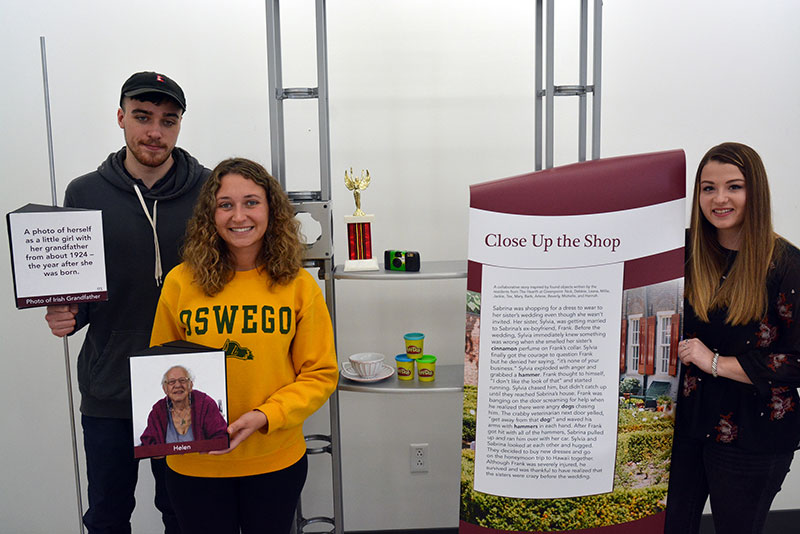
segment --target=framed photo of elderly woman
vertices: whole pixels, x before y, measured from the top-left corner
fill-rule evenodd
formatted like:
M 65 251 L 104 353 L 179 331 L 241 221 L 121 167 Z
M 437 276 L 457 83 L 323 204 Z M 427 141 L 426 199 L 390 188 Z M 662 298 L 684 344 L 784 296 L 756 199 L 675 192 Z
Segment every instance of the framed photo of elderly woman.
M 228 428 L 228 413 L 225 352 L 185 342 L 173 342 L 132 355 L 129 360 L 130 364 L 134 456 L 139 458 L 227 449 L 229 445 Z

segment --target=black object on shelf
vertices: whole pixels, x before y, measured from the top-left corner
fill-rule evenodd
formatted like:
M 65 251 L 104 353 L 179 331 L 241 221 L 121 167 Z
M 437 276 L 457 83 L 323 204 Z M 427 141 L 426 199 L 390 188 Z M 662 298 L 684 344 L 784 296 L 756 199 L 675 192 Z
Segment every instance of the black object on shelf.
M 420 269 L 420 257 L 419 253 L 415 251 L 393 250 L 386 250 L 384 253 L 384 269 L 388 271 L 395 271 L 418 272 Z

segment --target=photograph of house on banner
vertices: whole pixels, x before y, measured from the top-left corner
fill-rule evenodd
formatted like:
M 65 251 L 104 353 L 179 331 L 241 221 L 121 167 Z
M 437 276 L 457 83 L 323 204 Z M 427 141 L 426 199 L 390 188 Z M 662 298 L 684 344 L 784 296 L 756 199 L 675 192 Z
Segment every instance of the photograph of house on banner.
M 645 408 L 672 413 L 678 389 L 678 368 L 677 347 L 682 329 L 683 307 L 683 278 L 666 282 L 624 291 L 620 360 L 620 392 L 625 400 L 625 407 Z

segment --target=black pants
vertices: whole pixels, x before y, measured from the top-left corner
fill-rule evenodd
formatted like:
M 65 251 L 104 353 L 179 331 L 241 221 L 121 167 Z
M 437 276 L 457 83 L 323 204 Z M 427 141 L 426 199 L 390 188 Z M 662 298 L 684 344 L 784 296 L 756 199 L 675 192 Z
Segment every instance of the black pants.
M 88 497 L 88 508 L 83 517 L 83 521 L 87 528 L 89 534 L 127 534 L 131 532 L 130 520 L 135 504 L 134 496 L 139 472 L 139 460 L 134 458 L 132 424 L 130 419 L 102 418 L 83 415 L 81 418 L 87 467 Z M 151 460 L 151 468 L 155 481 L 155 505 L 162 514 L 166 534 L 176 534 L 180 532 L 168 498 L 164 482 L 165 460 Z
M 742 451 L 734 447 L 713 442 L 676 436 L 673 447 L 664 534 L 696 534 L 699 530 L 701 516 L 706 502 L 709 496 L 716 534 L 761 534 L 764 524 L 772 502 L 788 472 L 794 453 L 759 454 Z
M 166 468 L 166 485 L 182 531 L 197 534 L 239 534 L 240 530 L 242 534 L 277 534 L 290 532 L 296 506 L 307 475 L 308 464 L 305 454 L 297 463 L 280 471 L 251 476 L 224 478 L 211 478 L 184 476 Z

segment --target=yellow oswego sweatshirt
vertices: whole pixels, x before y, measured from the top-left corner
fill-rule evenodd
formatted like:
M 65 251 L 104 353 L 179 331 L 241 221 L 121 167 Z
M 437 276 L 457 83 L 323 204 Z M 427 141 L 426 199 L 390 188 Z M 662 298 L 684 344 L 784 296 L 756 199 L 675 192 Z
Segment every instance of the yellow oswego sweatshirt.
M 256 431 L 229 454 L 218 456 L 196 453 L 168 456 L 169 468 L 184 475 L 206 477 L 229 477 L 253 475 L 280 470 L 293 464 L 301 458 L 306 448 L 302 430 L 303 421 L 325 403 L 338 384 L 338 371 L 331 320 L 321 291 L 313 278 L 303 269 L 290 284 L 269 286 L 267 274 L 255 270 L 238 272 L 219 294 L 209 298 L 192 280 L 193 275 L 189 267 L 182 263 L 173 269 L 166 278 L 156 312 L 150 346 L 177 340 L 183 340 L 226 350 L 229 424 L 246 412 L 254 409 L 264 412 L 268 421 L 268 431 Z

